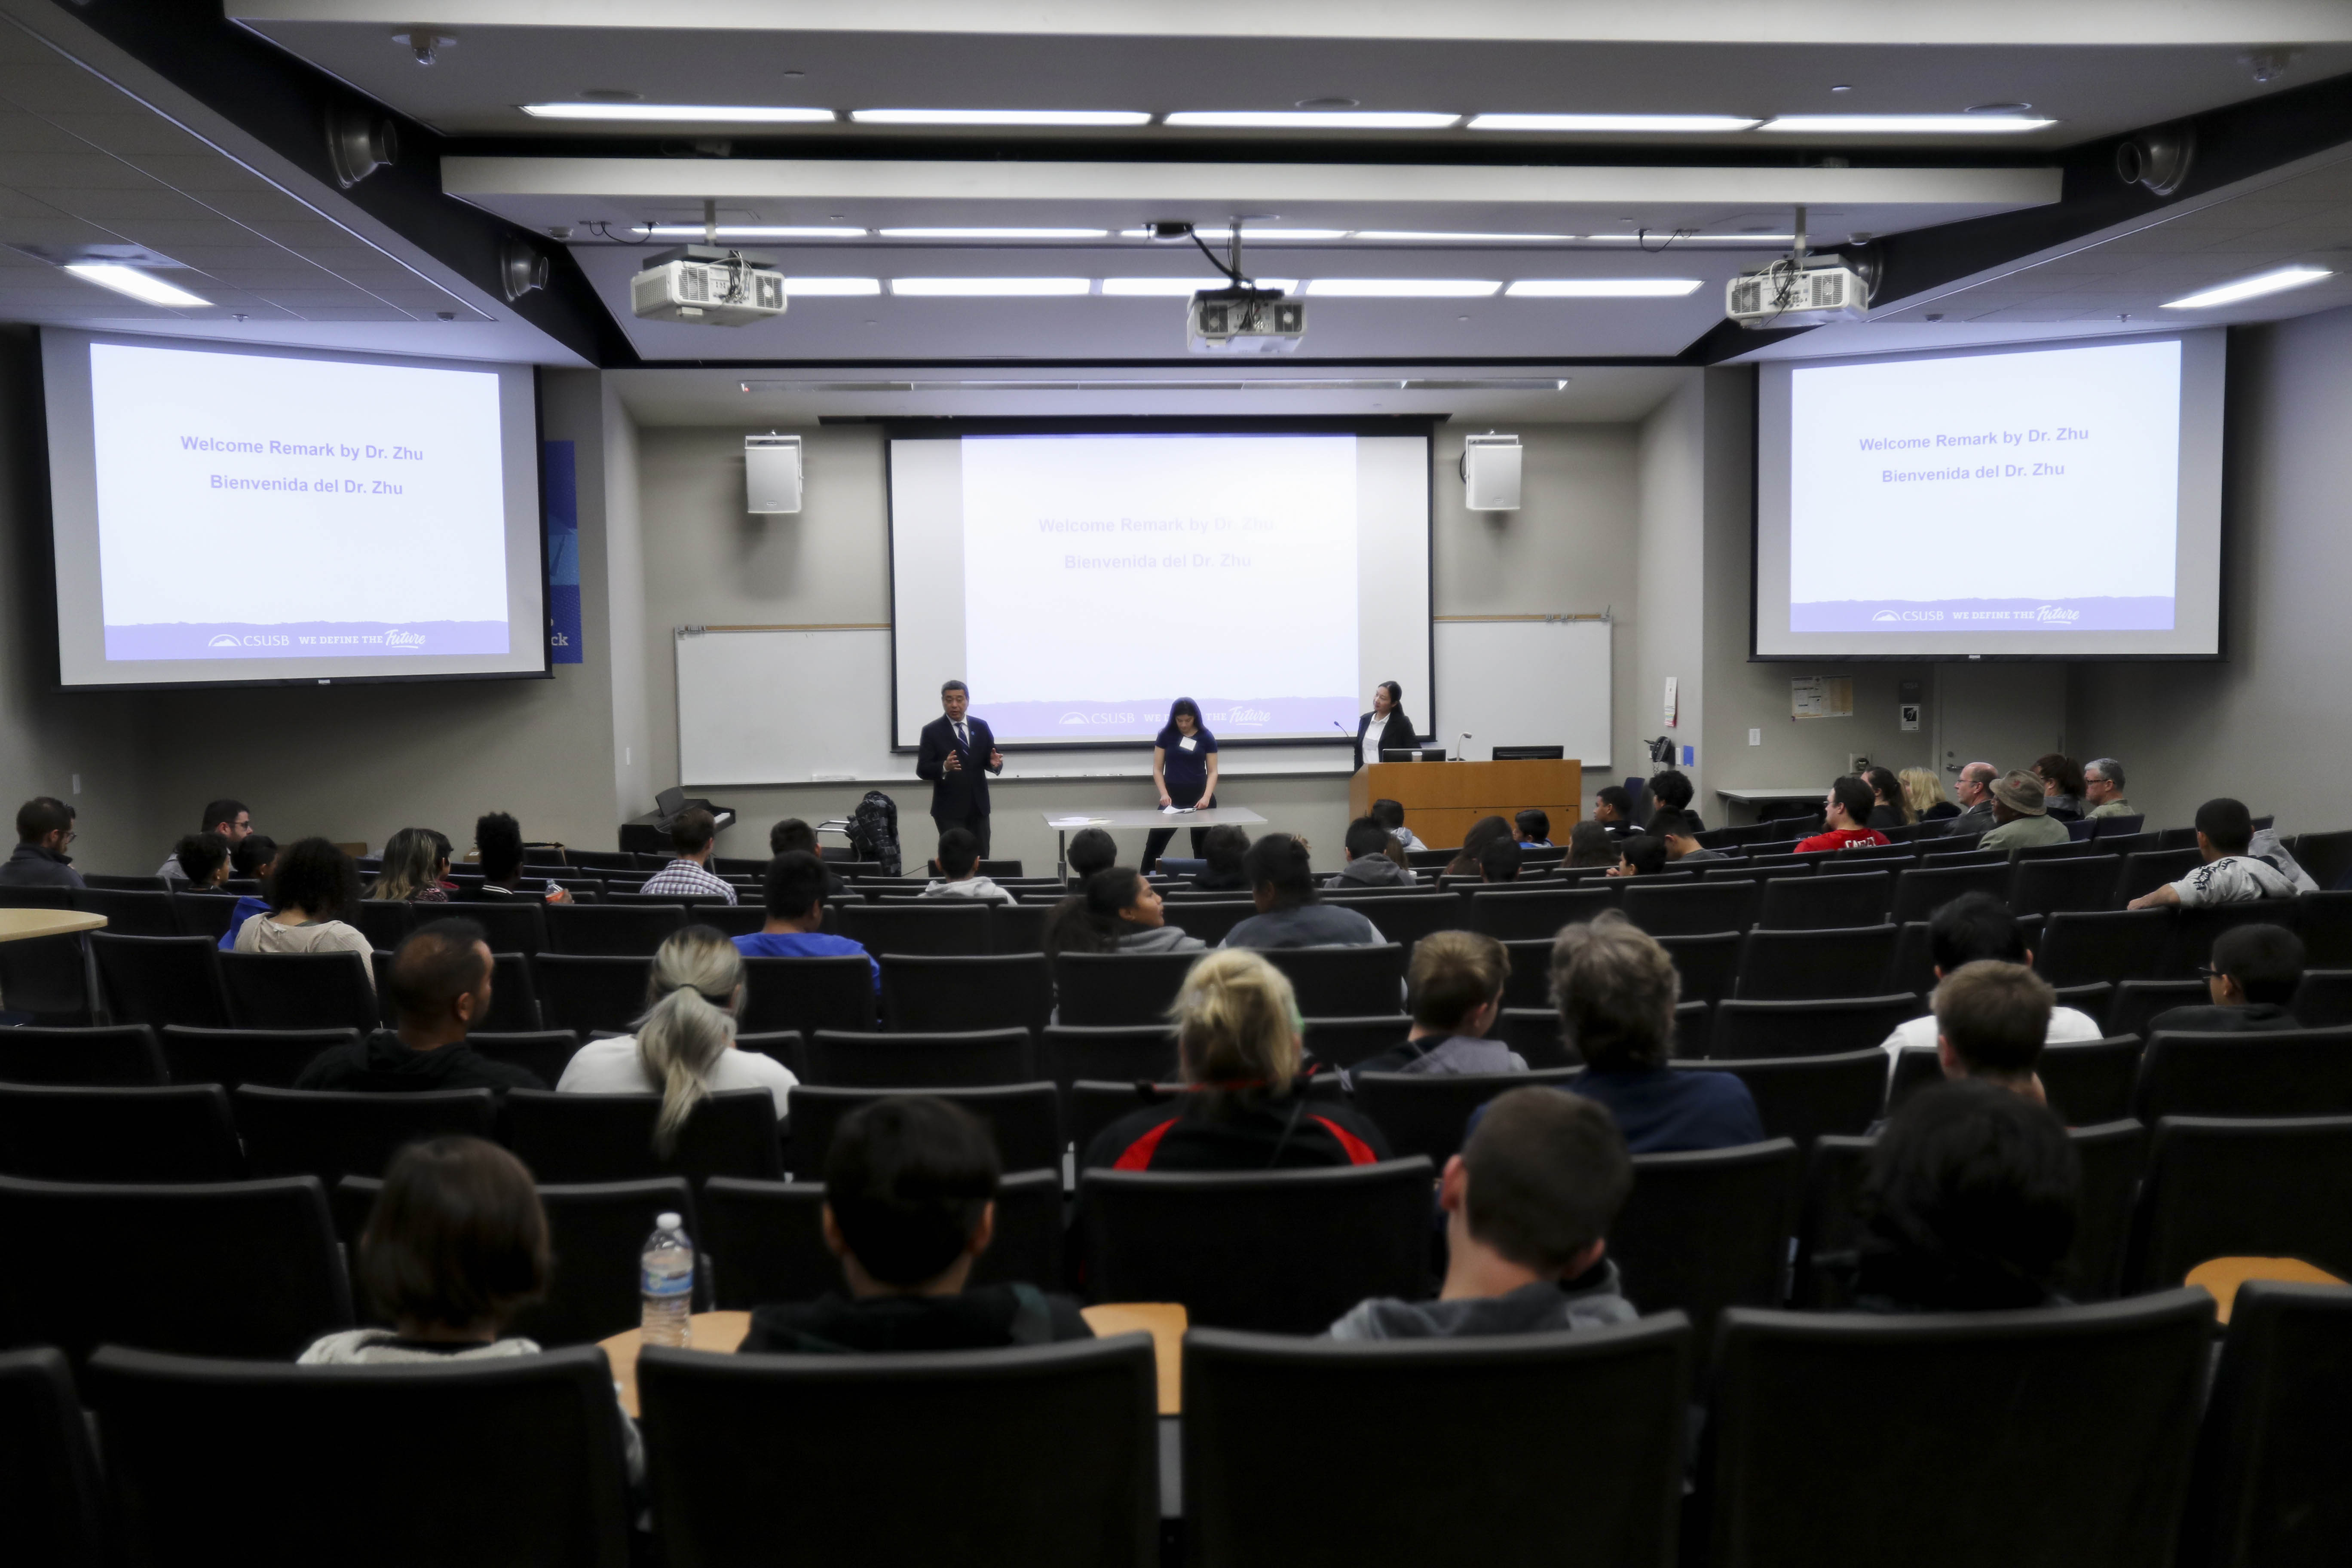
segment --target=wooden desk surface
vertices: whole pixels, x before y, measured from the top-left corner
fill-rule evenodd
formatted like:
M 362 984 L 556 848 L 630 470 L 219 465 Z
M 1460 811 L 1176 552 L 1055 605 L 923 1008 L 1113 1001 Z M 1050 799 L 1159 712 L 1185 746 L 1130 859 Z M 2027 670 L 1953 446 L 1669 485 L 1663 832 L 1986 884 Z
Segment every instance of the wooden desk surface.
M 2219 1321 L 2228 1324 L 2239 1286 L 2250 1280 L 2271 1280 L 2286 1282 L 2344 1285 L 2347 1281 L 2299 1259 L 2287 1258 L 2227 1257 L 2209 1260 L 2189 1270 L 2183 1283 L 2205 1289 L 2217 1299 Z
M 101 915 L 68 910 L 28 908 L 0 908 L 0 942 L 83 932 L 104 928 L 109 921 Z
M 1082 1313 L 1099 1337 L 1141 1331 L 1152 1334 L 1157 1370 L 1160 1415 L 1171 1416 L 1181 1412 L 1181 1345 L 1189 1321 L 1184 1307 L 1172 1303 L 1118 1303 L 1086 1307 Z M 697 1313 L 690 1319 L 690 1348 L 719 1353 L 732 1353 L 748 1333 L 751 1315 L 745 1310 Z M 633 1328 L 598 1342 L 610 1360 L 623 1406 L 633 1418 L 639 1414 L 635 1363 L 642 1344 L 641 1331 Z

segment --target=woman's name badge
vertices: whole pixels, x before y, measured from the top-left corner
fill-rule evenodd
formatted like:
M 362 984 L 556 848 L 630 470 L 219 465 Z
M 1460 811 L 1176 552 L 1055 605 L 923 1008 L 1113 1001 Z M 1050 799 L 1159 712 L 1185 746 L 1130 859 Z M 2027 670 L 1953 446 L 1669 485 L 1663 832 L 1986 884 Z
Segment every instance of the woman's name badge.
M 1196 737 L 1185 737 L 1180 741 L 1180 749 L 1189 752 L 1196 750 L 1198 742 Z

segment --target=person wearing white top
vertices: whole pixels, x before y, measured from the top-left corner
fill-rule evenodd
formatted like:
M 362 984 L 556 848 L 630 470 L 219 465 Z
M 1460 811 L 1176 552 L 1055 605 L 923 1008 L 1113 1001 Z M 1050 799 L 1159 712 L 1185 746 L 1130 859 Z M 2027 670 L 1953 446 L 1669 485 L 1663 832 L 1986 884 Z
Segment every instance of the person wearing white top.
M 373 944 L 363 933 L 339 917 L 356 909 L 361 898 L 356 868 L 350 857 L 322 837 L 299 839 L 279 854 L 271 879 L 271 909 L 248 918 L 238 930 L 233 946 L 240 953 L 303 953 L 347 950 L 360 955 L 362 971 L 373 988 Z
M 648 988 L 649 1008 L 634 1036 L 592 1041 L 575 1053 L 556 1085 L 558 1093 L 660 1093 L 665 1100 L 656 1128 L 655 1151 L 667 1156 L 695 1104 L 710 1093 L 761 1088 L 770 1092 L 780 1121 L 788 1112 L 788 1097 L 798 1079 L 780 1061 L 736 1046 L 734 1015 L 742 992 L 741 954 L 725 935 L 708 926 L 690 926 L 664 941 L 654 959 Z
M 1954 899 L 1936 910 L 1930 921 L 1929 940 L 1934 973 L 1939 983 L 1969 963 L 1993 960 L 2032 966 L 2033 954 L 2003 901 L 1981 891 Z M 1935 1048 L 1939 1035 L 1936 1017 L 1931 1014 L 1899 1025 L 1881 1044 L 1888 1058 L 1890 1082 L 1899 1056 L 1905 1048 Z M 2104 1037 L 2097 1022 L 2075 1008 L 2053 1006 L 2044 1043 L 2075 1042 Z
M 2129 901 L 2127 908 L 2135 910 L 2168 905 L 2192 908 L 2294 896 L 2298 884 L 2269 863 L 2248 855 L 2254 831 L 2247 806 L 2236 800 L 2222 796 L 2201 804 L 2196 815 L 2197 846 L 2203 862 L 2184 878 Z

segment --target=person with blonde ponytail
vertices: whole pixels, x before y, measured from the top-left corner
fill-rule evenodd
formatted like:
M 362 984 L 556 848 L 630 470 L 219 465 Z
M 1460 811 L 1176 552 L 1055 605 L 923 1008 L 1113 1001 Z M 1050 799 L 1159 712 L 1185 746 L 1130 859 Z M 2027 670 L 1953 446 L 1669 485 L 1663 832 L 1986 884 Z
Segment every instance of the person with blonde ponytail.
M 1127 1115 L 1097 1134 L 1087 1151 L 1086 1166 L 1129 1171 L 1233 1172 L 1373 1163 L 1391 1157 L 1385 1138 L 1373 1123 L 1336 1099 L 1309 1098 L 1301 1073 L 1303 1025 L 1289 980 L 1255 950 L 1227 948 L 1211 952 L 1192 967 L 1171 1008 L 1184 1092 Z
M 667 1154 L 696 1104 L 711 1093 L 751 1089 L 769 1089 L 780 1121 L 787 1114 L 789 1091 L 798 1083 L 793 1074 L 774 1058 L 736 1047 L 735 1014 L 742 988 L 742 959 L 730 939 L 712 927 L 695 925 L 667 938 L 654 957 L 648 988 L 648 1007 L 634 1035 L 592 1041 L 574 1054 L 556 1087 L 559 1092 L 604 1093 L 657 1092 L 664 1101 L 656 1133 L 656 1151 Z

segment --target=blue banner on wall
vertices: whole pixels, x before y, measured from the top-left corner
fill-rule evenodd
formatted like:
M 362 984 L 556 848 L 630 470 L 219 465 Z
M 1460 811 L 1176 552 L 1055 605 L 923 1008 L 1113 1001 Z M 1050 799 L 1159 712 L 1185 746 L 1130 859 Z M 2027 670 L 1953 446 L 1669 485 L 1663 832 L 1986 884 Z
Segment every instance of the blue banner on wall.
M 583 663 L 582 613 L 579 563 L 579 543 L 574 443 L 568 440 L 543 441 L 543 481 L 547 523 L 548 618 L 551 663 L 576 664 Z

